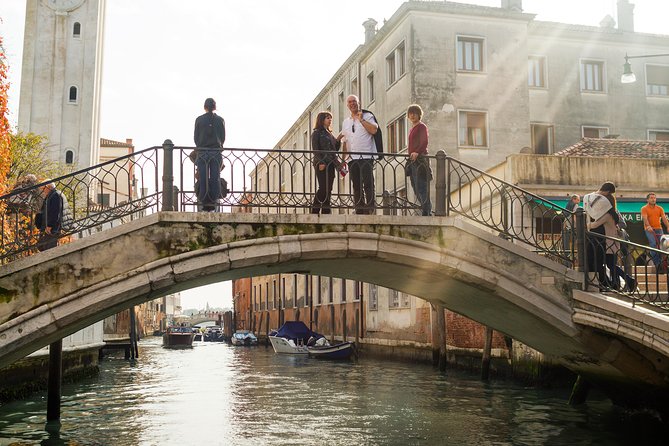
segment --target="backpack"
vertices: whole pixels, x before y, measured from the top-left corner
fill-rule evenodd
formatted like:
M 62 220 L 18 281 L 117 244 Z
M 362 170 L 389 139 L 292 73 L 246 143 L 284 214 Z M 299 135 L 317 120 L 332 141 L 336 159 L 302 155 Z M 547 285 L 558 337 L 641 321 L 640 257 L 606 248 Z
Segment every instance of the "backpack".
M 383 148 L 383 138 L 380 124 L 375 116 L 372 112 L 368 110 L 362 109 L 362 112 L 371 114 L 374 121 L 377 125 L 377 132 L 373 136 L 376 148 L 378 154 L 377 159 L 384 159 Z

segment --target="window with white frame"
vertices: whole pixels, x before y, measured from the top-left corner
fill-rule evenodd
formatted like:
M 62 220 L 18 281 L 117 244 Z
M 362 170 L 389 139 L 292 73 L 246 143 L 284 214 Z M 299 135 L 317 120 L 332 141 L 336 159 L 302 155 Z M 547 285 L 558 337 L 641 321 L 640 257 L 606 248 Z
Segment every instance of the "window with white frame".
M 410 308 L 410 295 L 392 289 L 388 289 L 389 293 L 389 308 L 393 309 L 404 308 Z
M 367 103 L 369 104 L 375 101 L 375 96 L 374 73 L 373 71 L 367 75 Z
M 649 130 L 648 133 L 648 140 L 651 141 L 669 141 L 669 130 Z
M 553 125 L 546 124 L 532 123 L 531 126 L 531 138 L 532 148 L 535 154 L 548 154 L 553 153 L 553 141 L 554 129 Z
M 603 138 L 609 134 L 609 128 L 602 126 L 582 126 L 582 137 L 587 138 Z
M 368 301 L 368 306 L 369 310 L 378 310 L 378 289 L 377 285 L 373 284 L 368 284 L 368 292 L 369 296 Z
M 647 95 L 652 96 L 669 96 L 669 66 L 646 64 L 646 87 Z
M 351 81 L 351 94 L 353 94 L 357 96 L 359 95 L 358 90 L 358 79 L 356 78 Z
M 542 56 L 529 56 L 528 61 L 528 87 L 542 88 L 546 88 L 546 58 Z
M 386 63 L 387 85 L 389 86 L 393 84 L 405 74 L 405 44 L 403 40 L 386 58 Z
M 458 117 L 459 141 L 459 146 L 478 147 L 488 147 L 488 135 L 487 112 L 473 111 L 459 111 Z
M 458 36 L 457 38 L 456 65 L 458 71 L 480 72 L 484 70 L 484 49 L 485 39 L 476 37 Z
M 605 89 L 605 82 L 604 84 L 605 76 L 605 66 L 604 61 L 592 60 L 581 60 L 580 67 L 580 85 L 581 91 L 590 92 L 603 92 Z
M 397 153 L 407 148 L 407 121 L 406 114 L 403 115 L 391 122 L 387 127 L 388 142 L 387 145 L 387 152 L 392 153 Z

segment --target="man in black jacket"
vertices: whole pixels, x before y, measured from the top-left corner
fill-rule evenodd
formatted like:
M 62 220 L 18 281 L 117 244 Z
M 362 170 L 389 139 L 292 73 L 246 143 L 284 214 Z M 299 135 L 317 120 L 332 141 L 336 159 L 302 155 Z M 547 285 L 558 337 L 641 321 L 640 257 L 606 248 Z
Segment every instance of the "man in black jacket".
M 61 192 L 57 190 L 54 183 L 50 182 L 43 186 L 42 192 L 43 200 L 40 212 L 36 215 L 35 222 L 37 228 L 41 231 L 41 235 L 37 245 L 37 250 L 42 251 L 56 247 L 59 239 L 64 229 L 71 221 L 72 216 L 69 210 L 69 205 L 66 198 Z
M 196 190 L 198 202 L 204 211 L 214 211 L 221 193 L 220 178 L 220 172 L 222 168 L 222 150 L 225 139 L 225 124 L 223 118 L 215 114 L 216 106 L 215 99 L 207 98 L 204 104 L 205 113 L 197 118 L 195 122 L 194 137 L 196 148 L 196 155 L 195 164 L 199 178 Z

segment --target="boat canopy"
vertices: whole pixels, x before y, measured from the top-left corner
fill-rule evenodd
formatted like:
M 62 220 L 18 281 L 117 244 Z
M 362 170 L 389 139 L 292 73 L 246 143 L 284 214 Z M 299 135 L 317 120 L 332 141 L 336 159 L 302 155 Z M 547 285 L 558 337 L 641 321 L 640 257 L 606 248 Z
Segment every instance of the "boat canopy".
M 279 337 L 295 340 L 301 339 L 307 342 L 312 336 L 315 340 L 325 337 L 318 333 L 312 331 L 301 321 L 286 321 L 276 333 L 274 336 Z

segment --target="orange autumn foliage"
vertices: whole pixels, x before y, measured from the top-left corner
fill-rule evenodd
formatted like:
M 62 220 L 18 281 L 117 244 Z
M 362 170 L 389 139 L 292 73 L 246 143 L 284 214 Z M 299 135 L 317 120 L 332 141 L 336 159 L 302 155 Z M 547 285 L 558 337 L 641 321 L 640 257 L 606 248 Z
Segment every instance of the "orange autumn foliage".
M 8 67 L 4 49 L 2 37 L 0 35 L 0 196 L 8 191 L 7 176 L 9 170 L 11 158 L 10 153 L 10 125 L 7 117 L 8 113 L 8 94 L 9 84 L 7 80 L 8 72 Z

